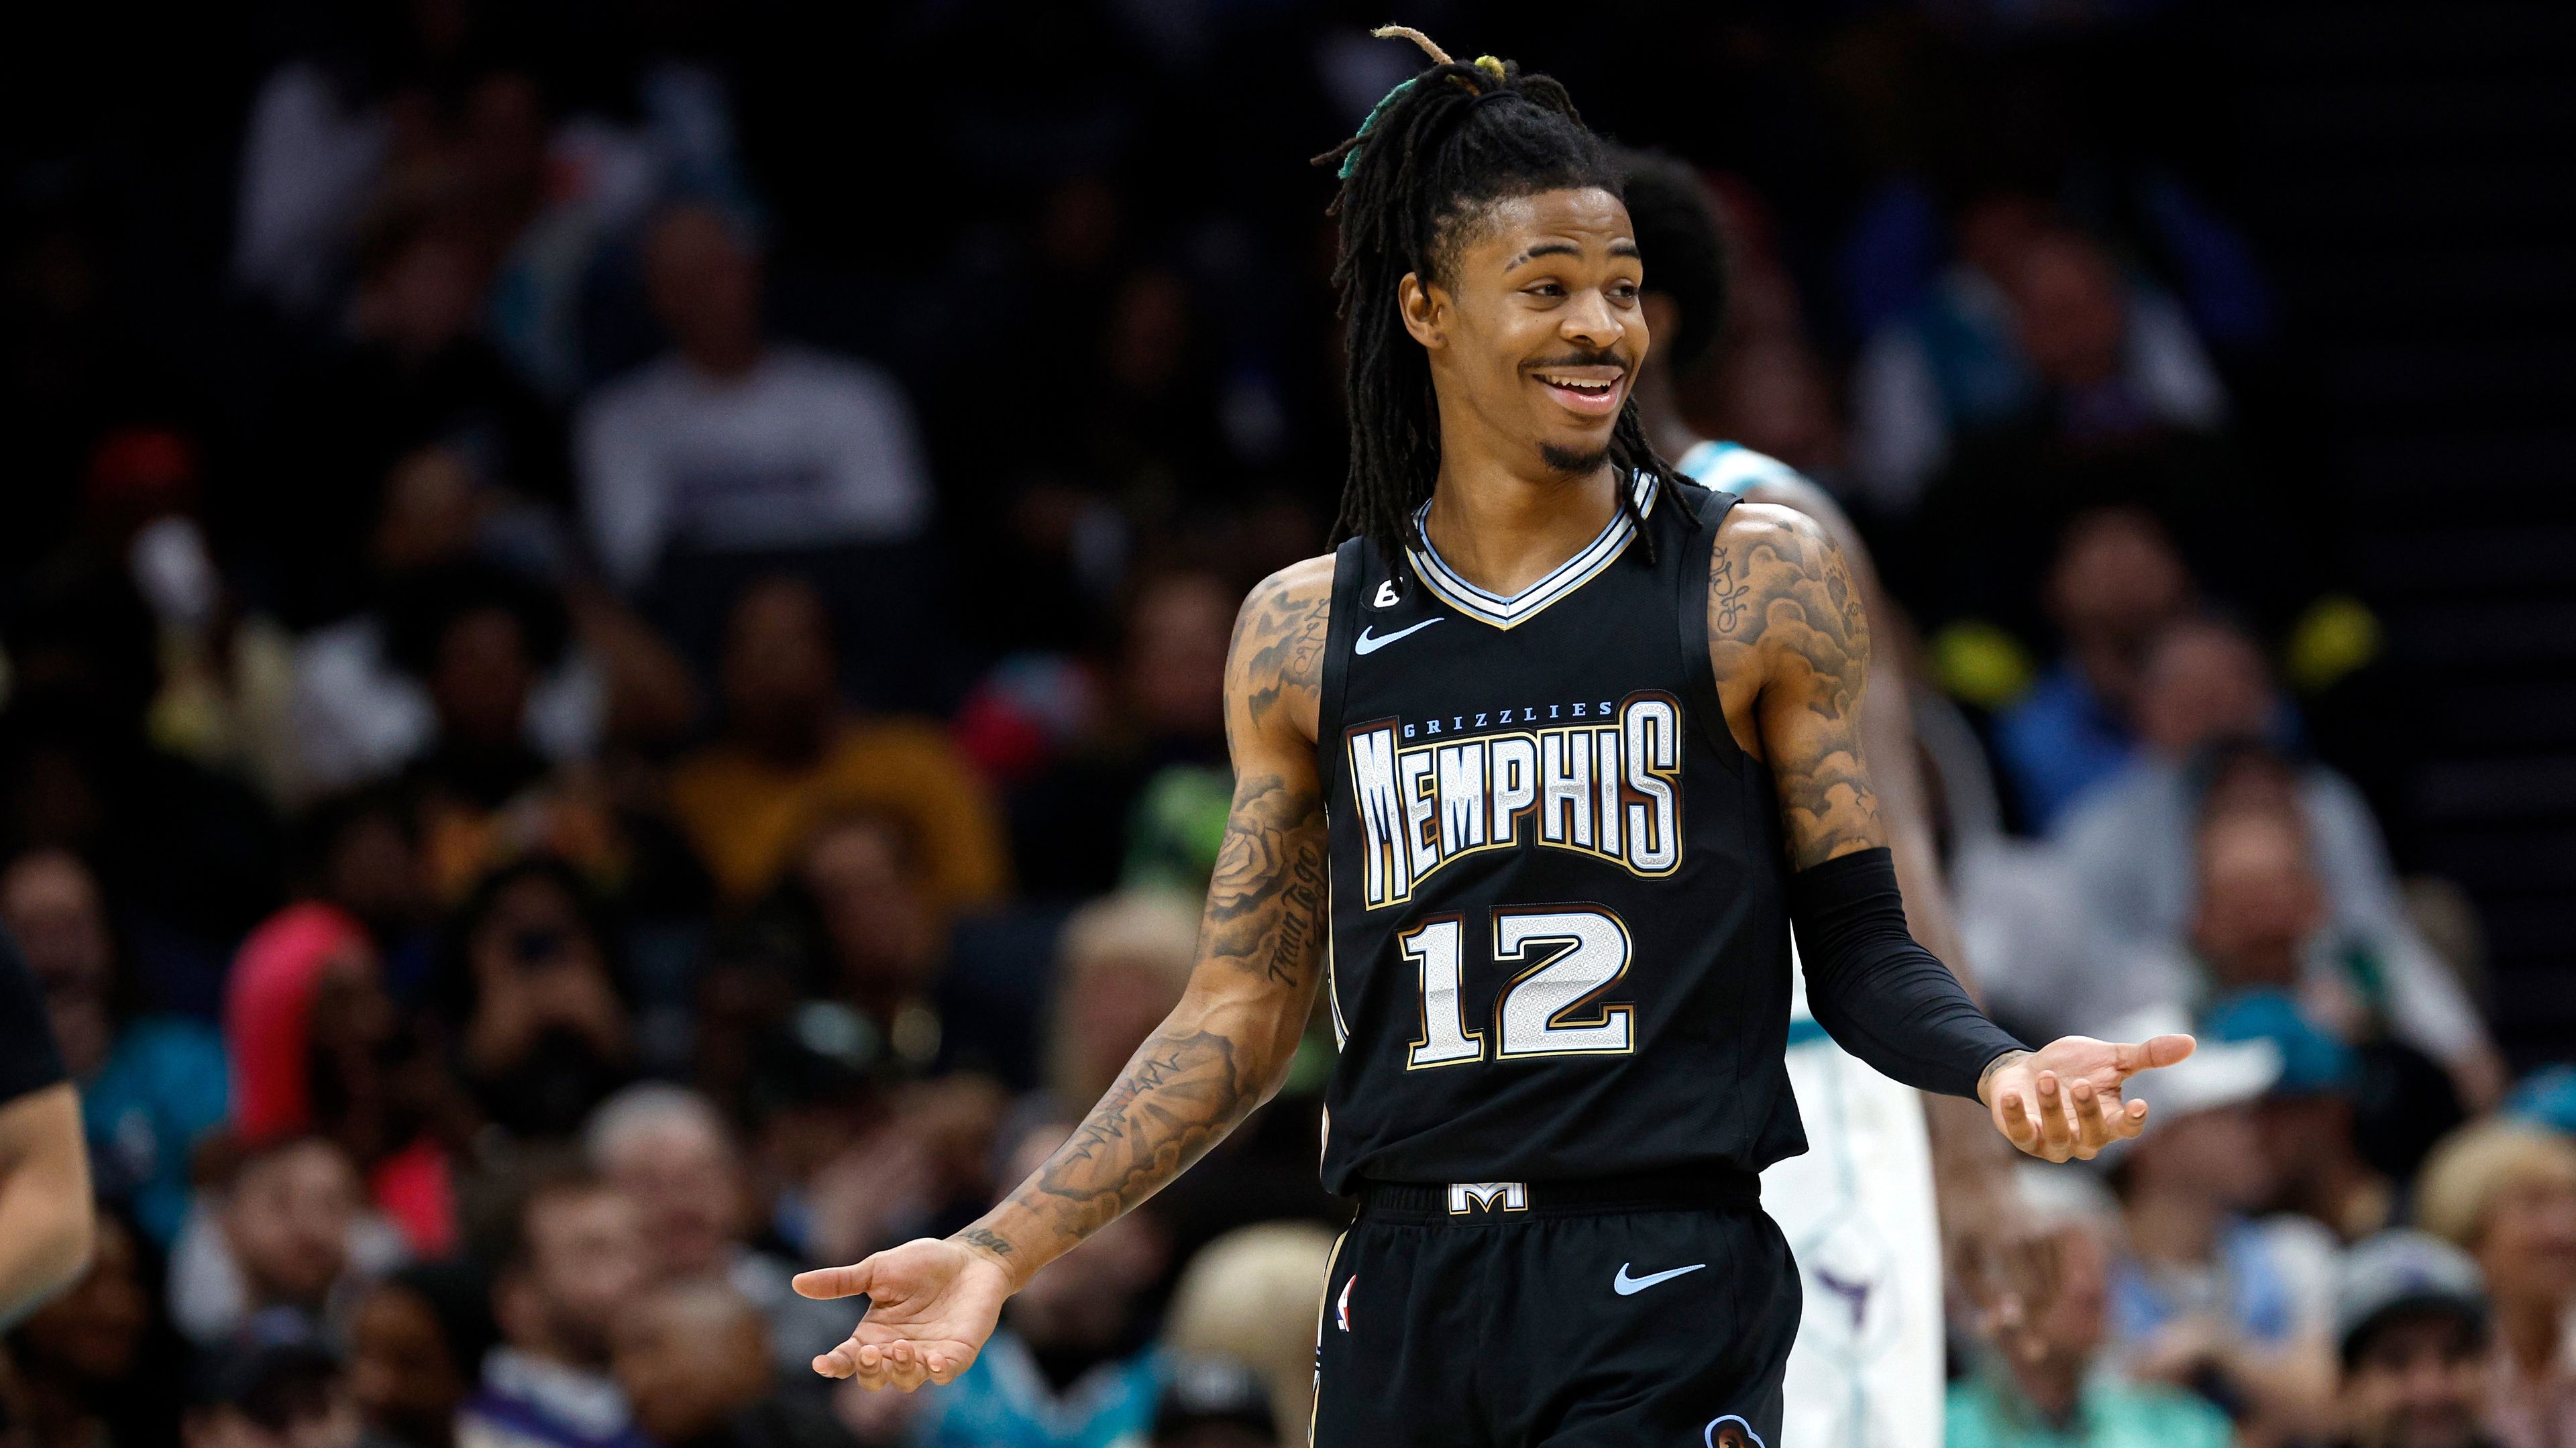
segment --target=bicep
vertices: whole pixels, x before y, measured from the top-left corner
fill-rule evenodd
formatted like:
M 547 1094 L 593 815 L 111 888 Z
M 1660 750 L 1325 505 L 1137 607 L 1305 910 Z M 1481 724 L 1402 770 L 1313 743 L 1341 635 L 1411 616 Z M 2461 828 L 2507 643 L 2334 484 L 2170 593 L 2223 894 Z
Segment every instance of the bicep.
M 1866 605 L 1842 551 L 1814 520 L 1798 516 L 1795 526 L 1768 529 L 1747 548 L 1746 577 L 1758 631 L 1747 639 L 1762 680 L 1755 710 L 1763 756 L 1770 767 L 1791 863 L 1796 869 L 1888 842 L 1865 764 L 1861 706 L 1873 663 Z

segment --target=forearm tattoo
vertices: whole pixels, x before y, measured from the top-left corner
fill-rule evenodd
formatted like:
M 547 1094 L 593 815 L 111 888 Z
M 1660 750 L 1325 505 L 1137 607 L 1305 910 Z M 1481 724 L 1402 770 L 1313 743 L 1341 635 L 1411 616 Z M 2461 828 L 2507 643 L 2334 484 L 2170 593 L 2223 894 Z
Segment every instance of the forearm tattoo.
M 1259 1010 L 1176 1016 L 1147 1041 L 1074 1133 L 1004 1205 L 1033 1216 L 1059 1247 L 1094 1232 L 1180 1175 L 1257 1106 L 1278 1079 L 1302 1021 L 1290 1019 L 1320 978 L 1327 928 L 1327 836 L 1322 801 L 1313 780 L 1250 767 L 1238 777 L 1203 916 L 1199 947 L 1201 964 L 1222 963 L 1265 997 L 1274 991 L 1289 999 L 1274 1019 Z M 1312 740 L 1330 598 L 1328 570 L 1320 584 L 1283 575 L 1258 588 L 1238 620 L 1228 671 L 1228 721 L 1241 760 L 1253 731 L 1295 730 Z M 1001 1232 L 979 1225 L 961 1238 L 1007 1257 L 1016 1247 Z
M 1768 508 L 1784 520 L 1731 519 L 1712 559 L 1707 612 L 1712 658 L 1721 679 L 1748 668 L 1762 679 L 1762 741 L 1775 784 L 1793 868 L 1802 869 L 1844 853 L 1887 843 L 1863 760 L 1859 707 L 1871 660 L 1867 612 L 1840 550 L 1811 518 Z

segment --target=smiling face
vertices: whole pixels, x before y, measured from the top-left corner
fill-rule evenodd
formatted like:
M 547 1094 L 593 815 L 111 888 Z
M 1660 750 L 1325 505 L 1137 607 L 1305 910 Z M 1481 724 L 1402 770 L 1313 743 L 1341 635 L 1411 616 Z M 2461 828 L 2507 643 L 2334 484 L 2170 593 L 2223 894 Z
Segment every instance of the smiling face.
M 1487 457 L 1563 476 L 1588 475 L 1606 462 L 1615 425 L 1650 342 L 1640 296 L 1643 272 L 1627 212 L 1616 196 L 1598 187 L 1546 191 L 1490 202 L 1455 225 L 1433 278 L 1408 274 L 1399 291 L 1406 330 L 1426 349 L 1440 405 L 1444 447 L 1454 450 L 1463 437 Z

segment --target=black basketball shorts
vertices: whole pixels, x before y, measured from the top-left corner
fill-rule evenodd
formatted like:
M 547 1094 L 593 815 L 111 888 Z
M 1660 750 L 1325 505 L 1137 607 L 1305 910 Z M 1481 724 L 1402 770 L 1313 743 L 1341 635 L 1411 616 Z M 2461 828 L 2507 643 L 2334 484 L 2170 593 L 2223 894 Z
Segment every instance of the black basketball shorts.
M 1719 1181 L 1370 1187 L 1329 1268 L 1318 1336 L 1315 1448 L 1779 1448 L 1783 1369 L 1799 1324 L 1800 1279 L 1784 1237 L 1760 1208 L 1755 1178 L 1731 1175 Z

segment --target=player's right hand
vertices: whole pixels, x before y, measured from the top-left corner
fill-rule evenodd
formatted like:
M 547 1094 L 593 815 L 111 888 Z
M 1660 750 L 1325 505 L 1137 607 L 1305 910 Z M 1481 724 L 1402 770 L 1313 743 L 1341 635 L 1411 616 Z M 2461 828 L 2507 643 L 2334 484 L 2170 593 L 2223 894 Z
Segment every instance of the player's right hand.
M 828 1299 L 865 1295 L 869 1302 L 847 1341 L 813 1360 L 813 1369 L 827 1377 L 852 1379 L 869 1390 L 890 1387 L 909 1392 L 926 1382 L 946 1384 L 971 1365 L 997 1324 L 1001 1305 L 1012 1289 L 1007 1272 L 991 1254 L 956 1241 L 924 1238 L 873 1255 L 854 1265 L 803 1272 L 792 1281 L 796 1291 L 807 1298 Z

